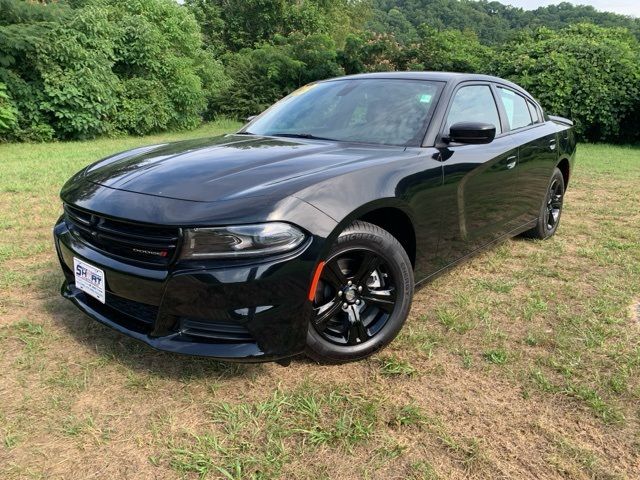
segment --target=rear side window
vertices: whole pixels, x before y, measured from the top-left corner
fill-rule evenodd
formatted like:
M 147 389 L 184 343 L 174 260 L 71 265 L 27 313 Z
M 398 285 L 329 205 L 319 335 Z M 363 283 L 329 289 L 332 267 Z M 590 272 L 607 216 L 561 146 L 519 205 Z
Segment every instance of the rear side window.
M 448 133 L 451 125 L 460 122 L 479 122 L 493 124 L 496 128 L 496 134 L 501 133 L 501 126 L 496 104 L 489 85 L 469 85 L 461 88 L 456 92 L 449 111 L 445 125 L 444 131 Z
M 510 90 L 500 87 L 498 87 L 500 98 L 504 107 L 511 130 L 522 128 L 533 124 L 533 122 L 531 114 L 525 98 Z

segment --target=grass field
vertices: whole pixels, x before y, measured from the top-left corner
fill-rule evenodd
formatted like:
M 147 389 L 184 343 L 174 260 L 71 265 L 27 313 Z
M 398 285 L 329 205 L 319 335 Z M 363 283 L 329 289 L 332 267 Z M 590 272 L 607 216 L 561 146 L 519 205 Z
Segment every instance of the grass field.
M 298 359 L 287 368 L 276 365 L 232 365 L 156 352 L 87 319 L 58 295 L 61 278 L 52 246 L 51 228 L 61 209 L 57 194 L 64 181 L 82 166 L 112 152 L 170 139 L 209 135 L 232 129 L 235 124 L 210 124 L 194 132 L 153 137 L 98 140 L 90 142 L 0 146 L 0 478 L 314 478 L 444 479 L 449 478 L 640 478 L 640 324 L 632 307 L 640 298 L 640 148 L 581 144 L 558 235 L 545 243 L 515 239 L 479 256 L 417 291 L 406 329 L 389 348 L 367 361 L 341 366 L 320 366 Z

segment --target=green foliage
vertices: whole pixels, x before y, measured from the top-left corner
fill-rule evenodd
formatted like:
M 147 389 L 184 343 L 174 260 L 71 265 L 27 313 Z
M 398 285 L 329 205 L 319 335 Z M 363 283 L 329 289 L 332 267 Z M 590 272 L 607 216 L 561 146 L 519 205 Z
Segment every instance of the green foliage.
M 277 35 L 287 37 L 295 32 L 302 35 L 322 34 L 330 36 L 338 45 L 342 45 L 349 32 L 360 27 L 369 14 L 368 2 L 354 2 L 350 0 L 310 0 L 293 2 L 284 0 L 186 0 L 186 4 L 195 14 L 201 26 L 207 47 L 218 53 L 227 51 L 237 52 L 243 49 L 257 47 L 267 42 L 272 42 Z
M 590 140 L 610 140 L 638 138 L 638 130 L 628 120 L 636 115 L 640 104 L 640 47 L 634 37 L 623 29 L 607 29 L 588 24 L 579 24 L 556 32 L 542 27 L 533 35 L 526 34 L 505 47 L 496 58 L 492 68 L 498 75 L 506 77 L 518 83 L 537 97 L 548 112 L 574 119 L 578 133 Z
M 113 124 L 114 129 L 140 134 L 171 128 L 178 129 L 195 127 L 201 120 L 201 115 L 206 107 L 206 94 L 202 87 L 203 78 L 207 79 L 209 88 L 215 88 L 215 82 L 210 80 L 218 66 L 208 60 L 203 50 L 199 28 L 190 12 L 169 0 L 138 0 L 128 2 L 106 1 L 100 2 L 111 10 L 112 20 L 118 27 L 120 34 L 114 45 L 116 58 L 113 70 L 121 80 L 119 99 Z
M 203 48 L 199 27 L 190 11 L 170 0 L 136 0 L 128 2 L 113 0 L 96 0 L 80 3 L 76 10 L 55 5 L 26 4 L 18 1 L 3 0 L 2 5 L 8 14 L 0 25 L 0 80 L 6 84 L 17 113 L 17 121 L 0 133 L 7 139 L 39 140 L 93 137 L 100 134 L 123 132 L 143 134 L 166 129 L 192 128 L 199 124 L 213 91 L 226 82 L 222 65 L 207 55 Z
M 15 126 L 17 119 L 15 106 L 9 97 L 6 92 L 6 85 L 0 82 L 0 135 L 4 132 L 12 130 Z
M 243 118 L 260 113 L 275 101 L 289 93 L 300 86 L 315 80 L 342 75 L 344 71 L 337 62 L 337 54 L 332 39 L 325 35 L 319 34 L 307 36 L 297 33 L 286 38 L 279 36 L 275 38 L 276 45 L 266 43 L 254 49 L 244 49 L 227 57 L 227 73 L 231 81 L 221 93 L 215 106 L 220 113 L 236 118 Z
M 81 10 L 67 22 L 58 24 L 49 30 L 37 47 L 35 67 L 42 85 L 43 97 L 38 106 L 57 136 L 62 138 L 83 137 L 91 137 L 105 132 L 114 113 L 116 102 L 115 92 L 118 85 L 118 79 L 111 69 L 114 59 L 113 41 L 115 33 L 106 11 L 93 7 L 88 7 Z
M 485 72 L 491 55 L 491 49 L 480 44 L 476 34 L 472 31 L 443 30 L 439 31 L 424 24 L 420 29 L 415 42 L 408 44 L 401 43 L 391 34 L 364 34 L 360 36 L 353 35 L 347 38 L 345 47 L 340 56 L 346 72 L 350 73 L 403 70 L 425 70 L 467 72 Z
M 495 1 L 451 0 L 372 0 L 373 15 L 366 25 L 365 30 L 377 33 L 391 33 L 403 43 L 411 43 L 417 39 L 420 26 L 425 25 L 437 29 L 473 30 L 483 44 L 498 45 L 510 40 L 521 31 L 532 31 L 542 26 L 556 30 L 576 23 L 587 22 L 606 27 L 625 27 L 640 39 L 640 19 L 630 17 L 609 12 L 601 12 L 588 5 L 573 5 L 567 2 L 547 6 L 530 11 Z
M 227 73 L 232 80 L 226 89 L 221 92 L 215 103 L 216 110 L 233 118 L 244 118 L 249 115 L 258 114 L 269 106 L 274 100 L 287 94 L 297 86 L 298 71 L 302 68 L 302 63 L 288 56 L 283 48 L 266 44 L 258 48 L 242 50 L 236 54 L 230 54 L 227 60 Z
M 491 50 L 480 43 L 477 34 L 471 30 L 460 31 L 451 29 L 440 31 L 424 26 L 419 29 L 420 45 L 418 59 L 427 69 L 432 70 L 462 72 L 476 72 L 481 73 L 486 70 L 486 66 L 491 56 Z
M 331 37 L 325 34 L 316 34 L 305 36 L 297 33 L 289 36 L 282 44 L 291 56 L 293 58 L 301 63 L 302 68 L 298 72 L 298 86 L 318 80 L 343 75 L 345 70 L 338 64 L 335 44 Z
M 40 109 L 40 105 L 44 100 L 43 83 L 36 66 L 38 47 L 51 29 L 66 22 L 72 12 L 67 6 L 56 4 L 47 5 L 36 3 L 28 3 L 15 0 L 0 0 L 0 82 L 6 83 L 8 96 L 12 99 L 18 121 L 12 124 L 12 128 L 0 132 L 0 139 L 12 139 L 42 141 L 51 139 L 54 133 L 44 112 Z
M 493 1 L 455 0 L 302 0 L 186 0 L 184 6 L 172 0 L 68 0 L 64 2 L 25 2 L 21 0 L 0 0 L 0 140 L 40 141 L 132 133 L 142 135 L 163 130 L 193 128 L 203 120 L 224 116 L 239 119 L 258 113 L 299 86 L 322 79 L 360 72 L 422 70 L 492 73 L 512 79 L 537 96 L 549 114 L 563 115 L 577 121 L 577 131 L 585 139 L 618 141 L 637 140 L 640 119 L 639 20 L 566 3 L 527 11 Z M 578 21 L 592 24 L 569 25 Z

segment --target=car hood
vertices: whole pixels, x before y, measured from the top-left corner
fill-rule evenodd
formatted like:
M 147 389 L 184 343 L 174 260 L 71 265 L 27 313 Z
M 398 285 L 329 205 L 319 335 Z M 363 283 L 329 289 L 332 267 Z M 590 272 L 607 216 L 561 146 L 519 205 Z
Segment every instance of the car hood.
M 80 175 L 87 181 L 115 189 L 138 193 L 185 200 L 206 202 L 226 200 L 242 197 L 278 194 L 284 196 L 323 178 L 367 164 L 381 162 L 393 155 L 402 155 L 404 147 L 367 146 L 314 140 L 238 135 L 225 135 L 219 137 L 185 141 L 142 148 L 119 154 L 98 162 L 86 168 Z

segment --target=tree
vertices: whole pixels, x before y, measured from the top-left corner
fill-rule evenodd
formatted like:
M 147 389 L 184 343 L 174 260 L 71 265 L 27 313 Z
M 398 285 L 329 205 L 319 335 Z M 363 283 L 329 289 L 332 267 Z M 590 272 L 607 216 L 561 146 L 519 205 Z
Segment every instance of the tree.
M 191 128 L 200 123 L 208 102 L 216 90 L 227 84 L 222 64 L 204 50 L 199 27 L 192 13 L 172 0 L 92 0 L 74 2 L 75 9 L 55 4 L 26 3 L 15 0 L 0 0 L 4 10 L 0 22 L 0 79 L 7 87 L 7 100 L 15 111 L 17 120 L 0 132 L 4 139 L 36 140 L 84 138 L 107 133 L 123 132 L 141 134 L 171 128 Z
M 54 134 L 46 114 L 40 107 L 45 98 L 43 83 L 36 65 L 38 48 L 50 30 L 62 23 L 67 22 L 73 12 L 67 5 L 55 4 L 47 5 L 36 3 L 29 3 L 16 0 L 0 0 L 0 81 L 6 85 L 6 95 L 12 106 L 16 120 L 0 132 L 0 138 L 41 141 L 51 139 Z
M 296 32 L 288 37 L 276 36 L 273 44 L 265 43 L 254 49 L 244 49 L 237 53 L 229 55 L 226 59 L 228 75 L 231 81 L 227 88 L 221 92 L 216 106 L 221 113 L 237 118 L 242 118 L 260 113 L 274 102 L 302 85 L 321 79 L 343 75 L 344 71 L 337 62 L 337 53 L 332 39 L 326 35 L 318 34 L 306 36 Z
M 142 134 L 171 128 L 175 129 L 192 128 L 201 122 L 202 115 L 207 107 L 207 94 L 203 87 L 203 79 L 208 82 L 207 88 L 215 90 L 222 66 L 211 59 L 202 48 L 202 39 L 199 27 L 192 13 L 171 0 L 132 0 L 125 2 L 114 0 L 103 0 L 96 2 L 109 13 L 112 25 L 117 33 L 113 46 L 116 61 L 112 68 L 120 81 L 116 112 L 113 118 L 113 129 Z
M 531 12 L 495 1 L 477 0 L 372 0 L 372 15 L 364 30 L 380 34 L 393 34 L 401 43 L 411 43 L 417 28 L 424 24 L 439 30 L 449 29 L 474 31 L 483 45 L 500 45 L 512 39 L 523 30 L 532 31 L 542 26 L 556 30 L 581 22 L 587 22 L 606 27 L 622 27 L 628 29 L 640 40 L 640 19 L 608 12 L 597 11 L 592 6 L 576 5 L 566 2 L 539 8 Z
M 285 48 L 268 44 L 252 49 L 244 49 L 237 53 L 231 53 L 225 60 L 227 64 L 227 72 L 231 81 L 227 89 L 221 91 L 213 107 L 220 113 L 239 119 L 260 113 L 276 100 L 286 95 L 298 86 L 299 72 L 303 66 L 302 62 L 291 58 Z
M 423 70 L 469 72 L 485 72 L 491 55 L 491 49 L 480 44 L 475 33 L 471 31 L 444 30 L 440 31 L 426 25 L 417 28 L 417 40 L 409 44 L 400 43 L 393 35 L 367 34 L 359 36 L 353 35 L 348 38 L 344 50 L 339 54 L 346 73 L 404 70 Z
M 11 131 L 15 126 L 17 122 L 17 111 L 13 103 L 6 92 L 6 86 L 4 83 L 0 83 L 0 134 Z
M 533 34 L 523 34 L 519 39 L 508 45 L 496 56 L 492 68 L 496 74 L 511 79 L 535 95 L 549 113 L 560 115 L 573 119 L 576 123 L 576 130 L 584 138 L 595 141 L 617 141 L 624 139 L 638 138 L 638 128 L 627 120 L 637 113 L 640 100 L 640 47 L 637 40 L 626 29 L 598 27 L 590 24 L 578 24 L 556 32 L 542 27 Z
M 440 31 L 423 24 L 418 30 L 419 34 L 419 43 L 413 48 L 415 57 L 415 63 L 425 70 L 464 72 L 486 73 L 491 55 L 491 49 L 481 44 L 475 32 L 471 30 L 462 31 L 450 29 Z

